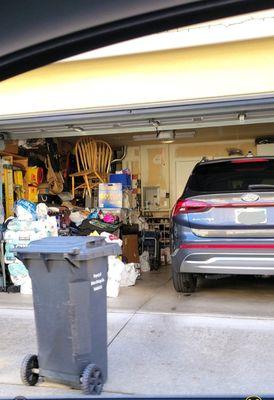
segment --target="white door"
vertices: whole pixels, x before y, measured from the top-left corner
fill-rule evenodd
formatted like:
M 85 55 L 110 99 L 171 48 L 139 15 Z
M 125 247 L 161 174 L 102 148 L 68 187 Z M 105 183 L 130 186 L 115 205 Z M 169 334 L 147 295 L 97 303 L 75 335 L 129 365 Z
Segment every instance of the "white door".
M 200 156 L 199 158 L 177 161 L 175 163 L 175 188 L 174 192 L 175 196 L 174 202 L 180 197 L 184 189 L 190 175 L 195 165 L 201 160 Z

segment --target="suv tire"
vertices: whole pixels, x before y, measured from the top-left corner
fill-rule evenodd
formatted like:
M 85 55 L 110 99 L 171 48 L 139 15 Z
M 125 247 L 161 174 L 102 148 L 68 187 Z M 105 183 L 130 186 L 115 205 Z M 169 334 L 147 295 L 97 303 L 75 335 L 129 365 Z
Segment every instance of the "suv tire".
M 177 292 L 188 293 L 194 293 L 197 286 L 197 278 L 194 274 L 188 273 L 179 273 L 173 270 L 172 273 L 173 283 L 174 287 Z

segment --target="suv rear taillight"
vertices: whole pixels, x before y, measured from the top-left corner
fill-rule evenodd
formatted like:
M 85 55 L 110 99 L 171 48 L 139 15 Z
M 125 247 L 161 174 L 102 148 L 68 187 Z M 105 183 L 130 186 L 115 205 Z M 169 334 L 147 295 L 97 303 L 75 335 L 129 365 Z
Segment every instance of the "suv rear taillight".
M 175 205 L 172 212 L 172 217 L 182 213 L 185 214 L 189 213 L 202 212 L 208 211 L 213 206 L 210 204 L 202 201 L 198 201 L 185 199 L 186 200 L 179 199 Z

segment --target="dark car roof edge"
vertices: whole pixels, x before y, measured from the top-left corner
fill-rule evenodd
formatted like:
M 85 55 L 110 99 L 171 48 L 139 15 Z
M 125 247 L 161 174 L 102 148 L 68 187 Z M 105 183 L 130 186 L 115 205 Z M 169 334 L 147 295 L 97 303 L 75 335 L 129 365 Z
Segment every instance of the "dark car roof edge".
M 247 157 L 241 156 L 243 157 L 231 157 L 218 159 L 210 160 L 203 160 L 199 161 L 196 165 L 200 165 L 211 164 L 222 162 L 228 162 L 232 160 L 252 159 L 261 159 L 274 160 L 274 156 L 254 156 L 250 157 L 246 156 Z

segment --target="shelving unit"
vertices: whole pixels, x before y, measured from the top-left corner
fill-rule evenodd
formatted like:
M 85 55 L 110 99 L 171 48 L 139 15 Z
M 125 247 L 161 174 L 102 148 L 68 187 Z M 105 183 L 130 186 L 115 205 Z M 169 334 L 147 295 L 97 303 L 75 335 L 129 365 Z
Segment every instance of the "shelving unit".
M 159 231 L 160 235 L 160 245 L 162 248 L 167 247 L 170 245 L 170 221 L 168 217 L 159 217 L 151 216 L 153 215 L 147 216 L 145 215 L 147 223 L 148 223 L 149 230 L 155 231 Z

